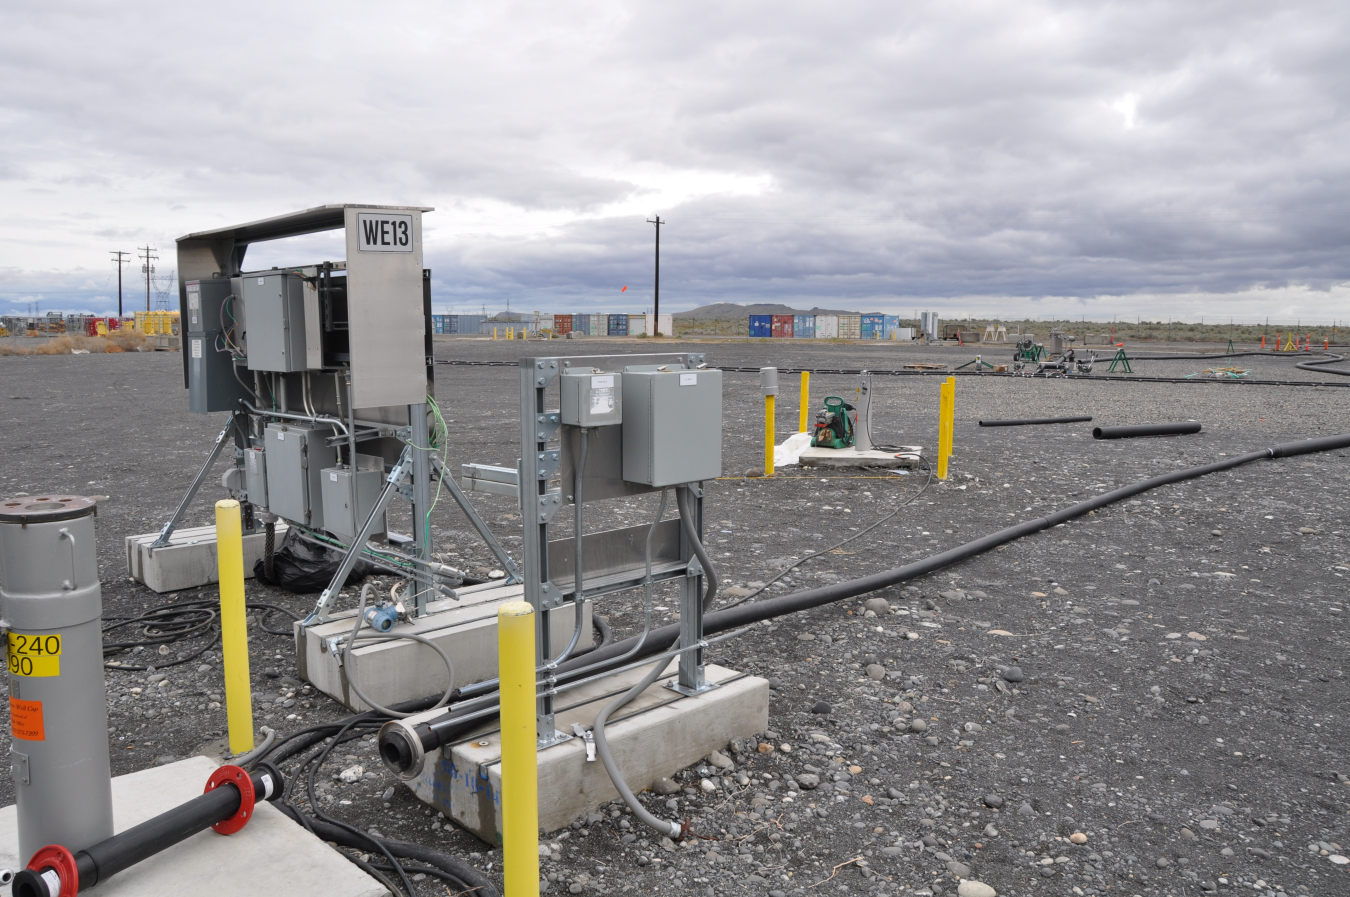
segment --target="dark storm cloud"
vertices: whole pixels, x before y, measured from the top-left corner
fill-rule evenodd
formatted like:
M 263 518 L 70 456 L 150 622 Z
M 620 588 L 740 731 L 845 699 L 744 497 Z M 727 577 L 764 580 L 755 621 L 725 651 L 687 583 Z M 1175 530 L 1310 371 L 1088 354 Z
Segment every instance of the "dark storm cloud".
M 105 281 L 110 239 L 170 247 L 178 234 L 327 202 L 356 201 L 437 205 L 427 220 L 427 255 L 441 303 L 594 308 L 650 290 L 652 211 L 663 214 L 663 296 L 677 308 L 707 301 L 778 300 L 905 309 L 928 301 L 1025 309 L 1068 303 L 1151 315 L 1216 304 L 1255 314 L 1262 302 L 1330 318 L 1343 313 L 1350 263 L 1347 96 L 1350 7 L 1336 3 L 933 4 L 509 4 L 455 9 L 395 3 L 233 7 L 227 29 L 210 9 L 168 4 L 136 19 L 104 5 L 51 5 L 4 15 L 0 47 L 0 191 L 10 215 L 0 228 L 4 291 Z M 256 248 L 251 259 L 276 258 L 282 247 Z

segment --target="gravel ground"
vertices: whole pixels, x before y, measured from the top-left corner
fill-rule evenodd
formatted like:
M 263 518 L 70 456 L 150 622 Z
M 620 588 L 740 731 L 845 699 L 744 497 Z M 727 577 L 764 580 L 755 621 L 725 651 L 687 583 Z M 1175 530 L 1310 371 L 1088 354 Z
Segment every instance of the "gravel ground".
M 771 729 L 642 795 L 657 814 L 690 818 L 704 839 L 676 847 L 637 828 L 625 811 L 610 807 L 546 839 L 548 893 L 955 894 L 962 879 L 986 883 L 1000 894 L 1348 894 L 1345 626 L 1347 452 L 1260 463 L 1150 493 L 885 593 L 781 619 L 718 647 L 712 661 L 771 679 Z M 1350 395 L 1338 388 L 959 378 L 953 472 L 884 526 L 788 575 L 774 594 L 896 566 L 1141 477 L 1292 439 L 1350 431 Z M 126 579 L 122 537 L 158 529 L 187 485 L 222 421 L 187 414 L 177 354 L 0 357 L 0 494 L 60 491 L 103 496 L 98 519 L 105 616 L 133 616 L 171 600 L 215 597 L 211 589 L 161 597 Z M 790 468 L 771 480 L 729 477 L 708 488 L 709 538 L 731 594 L 755 588 L 788 564 L 888 512 L 923 486 L 924 475 L 811 476 Z M 203 751 L 223 753 L 218 651 L 180 665 L 107 675 L 114 775 Z M 368 741 L 339 749 L 324 774 L 350 773 L 322 789 L 329 810 L 368 830 L 436 845 L 496 872 L 501 855 L 434 816 L 383 772 Z M 437 391 L 453 432 L 449 462 L 515 462 L 516 375 L 509 367 L 439 366 Z M 715 341 L 691 344 L 717 365 L 887 369 L 913 361 L 968 362 L 972 349 Z M 288 731 L 345 714 L 297 680 L 289 640 L 253 630 L 255 722 Z M 877 440 L 934 448 L 939 378 L 878 377 L 873 396 Z M 761 400 L 753 373 L 725 377 L 724 471 L 731 476 L 760 465 Z M 1093 442 L 1089 424 L 1005 430 L 977 429 L 978 418 L 1093 414 L 1098 425 L 1200 419 L 1201 435 L 1159 440 Z M 435 520 L 443 558 L 472 570 L 493 566 L 460 516 L 440 507 Z M 441 360 L 492 361 L 545 352 L 542 346 L 450 339 L 436 343 Z M 519 519 L 509 499 L 475 494 L 474 501 L 511 551 L 519 547 Z M 1238 359 L 1255 377 L 1307 381 L 1340 379 L 1295 370 L 1287 359 Z M 594 526 L 650 519 L 654 496 L 595 509 Z M 637 629 L 637 598 L 627 595 L 603 603 L 619 638 Z M 549 353 L 639 351 L 634 341 L 553 341 Z M 248 583 L 250 599 L 305 612 L 314 599 Z M 1180 377 L 1200 364 L 1139 361 L 1135 373 Z M 207 523 L 220 488 L 209 483 L 184 525 Z M 816 375 L 812 395 L 847 394 L 853 377 Z M 786 382 L 779 403 L 782 432 L 796 422 L 795 386 Z M 169 664 L 206 643 L 187 640 L 152 658 Z

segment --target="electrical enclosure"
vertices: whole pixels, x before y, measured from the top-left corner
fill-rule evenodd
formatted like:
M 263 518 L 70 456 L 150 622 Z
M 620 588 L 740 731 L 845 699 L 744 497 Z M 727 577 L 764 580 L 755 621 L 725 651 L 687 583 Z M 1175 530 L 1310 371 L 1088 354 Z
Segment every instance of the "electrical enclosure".
M 266 473 L 269 511 L 288 520 L 300 522 L 314 529 L 324 529 L 321 475 L 322 470 L 336 466 L 336 450 L 326 444 L 326 438 L 332 434 L 331 427 L 313 428 L 271 422 L 265 427 Z
M 560 409 L 562 423 L 586 428 L 621 424 L 623 420 L 623 381 L 626 375 L 617 373 L 597 373 L 589 371 L 567 371 L 560 378 Z
M 322 369 L 323 365 L 317 292 L 298 273 L 284 271 L 273 273 L 247 273 L 242 276 L 243 297 L 247 312 L 247 327 L 246 334 L 249 369 L 255 371 L 288 372 Z
M 375 504 L 382 490 L 384 478 L 382 470 L 368 469 L 355 470 L 357 508 L 353 514 L 351 484 L 353 471 L 346 467 L 325 469 L 321 473 L 322 506 L 325 510 L 324 519 L 324 529 L 348 541 L 354 538 Z M 383 537 L 386 532 L 385 513 L 380 513 L 371 537 Z
M 244 450 L 245 491 L 248 499 L 251 503 L 264 509 L 268 508 L 268 493 L 266 477 L 266 454 L 264 449 L 251 447 Z
M 183 339 L 183 350 L 188 382 L 190 411 L 201 414 L 239 410 L 238 399 L 251 397 L 250 393 L 235 375 L 233 355 L 225 346 L 222 336 L 221 319 L 230 310 L 224 307 L 231 294 L 230 282 L 226 278 L 188 282 L 186 289 L 187 319 Z
M 718 370 L 627 370 L 622 377 L 623 424 L 623 480 L 660 487 L 713 479 L 721 475 L 722 407 L 722 372 Z

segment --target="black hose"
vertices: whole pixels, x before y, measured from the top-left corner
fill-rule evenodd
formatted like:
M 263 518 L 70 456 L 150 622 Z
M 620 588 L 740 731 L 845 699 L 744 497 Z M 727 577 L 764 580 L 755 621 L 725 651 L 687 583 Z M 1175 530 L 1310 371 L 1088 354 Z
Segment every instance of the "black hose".
M 713 612 L 704 618 L 705 636 L 732 630 L 762 621 L 855 597 L 910 581 L 1030 535 L 1147 491 L 1262 460 L 1350 448 L 1350 433 L 1287 443 L 1142 480 L 1038 518 L 1009 527 L 916 562 L 860 578 Z M 424 753 L 459 740 L 485 721 L 478 713 L 496 706 L 496 695 L 489 695 L 455 706 L 443 715 L 413 726 Z M 590 675 L 618 657 L 627 658 L 635 640 L 626 638 L 587 656 L 582 663 L 577 659 L 559 666 L 556 677 L 560 683 L 584 674 Z M 412 767 L 412 752 L 400 731 L 391 727 L 380 733 L 380 753 L 388 769 L 405 776 Z M 679 638 L 679 623 L 654 629 L 636 654 L 638 659 L 667 651 Z
M 1324 366 L 1345 360 L 1344 356 L 1332 354 L 1328 352 L 1322 359 L 1305 361 L 1295 365 L 1297 368 L 1310 371 L 1345 376 L 1350 376 L 1350 370 L 1331 368 Z
M 481 897 L 496 897 L 500 893 L 490 879 L 473 867 L 442 852 L 413 843 L 365 834 L 356 835 L 341 826 L 315 819 L 306 819 L 293 807 L 287 804 L 278 804 L 278 808 L 298 824 L 303 824 L 321 839 L 352 849 L 368 851 L 375 840 L 393 855 L 419 861 L 439 870 L 438 877 L 451 876 L 459 891 L 473 891 Z
M 1202 426 L 1199 422 L 1191 421 L 1187 422 L 1126 426 L 1102 427 L 1095 427 L 1092 432 L 1094 439 L 1102 440 L 1188 434 L 1201 432 Z
M 1088 422 L 1092 421 L 1094 417 L 1090 416 L 1077 416 L 1054 418 L 1015 419 L 989 420 L 978 420 L 978 427 L 998 427 Z

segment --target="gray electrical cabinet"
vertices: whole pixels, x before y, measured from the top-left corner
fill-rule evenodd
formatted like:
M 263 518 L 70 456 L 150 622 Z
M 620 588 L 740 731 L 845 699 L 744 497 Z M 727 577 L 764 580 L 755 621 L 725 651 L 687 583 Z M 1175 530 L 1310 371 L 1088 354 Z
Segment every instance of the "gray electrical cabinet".
M 330 427 L 312 428 L 301 425 L 271 423 L 265 427 L 266 477 L 269 511 L 285 519 L 316 529 L 324 529 L 321 474 L 324 469 L 336 466 L 336 450 L 324 441 L 334 433 Z
M 560 377 L 560 408 L 562 423 L 586 428 L 619 424 L 623 419 L 622 406 L 623 396 L 621 383 L 624 375 L 616 373 L 599 373 L 589 370 L 583 371 L 567 371 Z
M 348 541 L 353 539 L 365 521 L 383 489 L 384 477 L 382 469 L 357 469 L 355 473 L 356 481 L 356 508 L 353 514 L 351 482 L 354 471 L 348 468 L 330 468 L 322 471 L 321 487 L 322 491 L 322 503 L 325 510 L 324 529 Z M 385 535 L 386 530 L 385 515 L 382 511 L 371 533 L 372 537 Z
M 235 375 L 233 354 L 226 348 L 221 324 L 222 318 L 229 324 L 227 300 L 231 295 L 230 281 L 226 279 L 190 281 L 186 285 L 186 301 L 182 316 L 184 360 L 187 372 L 190 412 L 201 414 L 240 410 L 239 399 L 253 397 Z M 246 381 L 252 378 L 242 370 L 241 375 Z
M 251 447 L 244 450 L 244 457 L 245 491 L 250 503 L 264 509 L 268 509 L 268 492 L 266 478 L 266 453 L 264 449 Z
M 252 371 L 293 372 L 322 368 L 322 351 L 317 293 L 298 273 L 287 271 L 247 273 L 242 276 L 242 290 L 248 317 L 247 341 L 248 365 Z
M 622 425 L 623 477 L 625 481 L 660 487 L 713 479 L 721 475 L 722 409 L 722 372 L 718 370 L 629 370 L 622 374 L 623 421 Z

